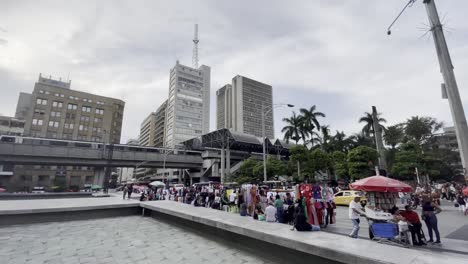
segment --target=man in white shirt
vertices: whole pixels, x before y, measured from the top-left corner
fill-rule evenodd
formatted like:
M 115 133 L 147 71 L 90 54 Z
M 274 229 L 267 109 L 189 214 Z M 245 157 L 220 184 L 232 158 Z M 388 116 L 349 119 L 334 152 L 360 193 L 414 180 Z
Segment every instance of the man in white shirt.
M 233 190 L 229 197 L 229 201 L 231 205 L 234 205 L 237 195 L 235 191 L 236 190 Z
M 356 196 L 353 201 L 350 202 L 349 207 L 349 217 L 351 220 L 353 224 L 353 228 L 351 233 L 349 236 L 353 238 L 358 238 L 358 234 L 360 227 L 359 228 L 360 221 L 359 216 L 361 215 L 365 215 L 360 204 L 360 200 L 361 198 L 360 196 Z
M 268 203 L 270 204 L 266 207 L 265 214 L 266 222 L 276 222 L 276 215 L 277 211 L 276 207 L 273 206 L 272 203 Z

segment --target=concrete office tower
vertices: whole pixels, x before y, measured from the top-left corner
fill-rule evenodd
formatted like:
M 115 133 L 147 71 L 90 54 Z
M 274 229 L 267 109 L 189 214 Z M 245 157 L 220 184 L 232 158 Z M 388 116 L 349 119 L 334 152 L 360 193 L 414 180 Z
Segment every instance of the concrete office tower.
M 217 120 L 216 118 L 217 129 L 227 128 L 231 125 L 226 123 L 230 119 L 229 116 L 230 116 L 232 107 L 231 108 L 232 87 L 229 83 L 221 88 L 216 92 L 217 103 L 216 116 Z
M 152 145 L 154 141 L 155 129 L 156 113 L 152 111 L 145 119 L 141 124 L 140 126 L 139 145 L 144 146 L 152 146 Z
M 20 93 L 18 100 L 15 116 L 15 118 L 24 120 L 26 117 L 31 107 L 32 95 L 32 94 L 21 92 Z
M 155 128 L 154 135 L 155 133 L 154 140 L 154 145 L 152 146 L 159 147 L 163 147 L 164 145 L 164 137 L 165 129 L 166 117 L 167 101 L 166 99 L 156 111 L 155 119 Z
M 171 69 L 170 74 L 169 94 L 166 113 L 165 141 L 164 142 L 166 147 L 177 147 L 182 142 L 195 137 L 199 136 L 208 132 L 210 120 L 209 114 L 210 104 L 210 67 L 203 65 L 196 69 L 182 65 L 177 61 L 176 65 Z
M 120 100 L 78 91 L 70 89 L 71 82 L 64 82 L 50 78 L 45 78 L 40 75 L 31 94 L 20 93 L 16 114 L 19 117 L 24 116 L 25 120 L 24 131 L 25 136 L 41 137 L 71 140 L 89 141 L 111 143 L 120 143 L 123 113 L 125 103 Z M 102 168 L 71 166 L 16 165 L 15 170 L 15 175 L 10 181 L 11 191 L 30 191 L 35 186 L 41 186 L 49 190 L 53 186 L 60 186 L 66 188 L 83 188 L 83 184 L 102 184 L 102 176 L 98 173 L 103 172 Z
M 123 113 L 125 103 L 121 100 L 111 98 L 69 89 L 71 82 L 64 82 L 43 77 L 39 74 L 39 79 L 35 84 L 31 97 L 29 110 L 26 114 L 25 119 L 25 135 L 37 137 L 55 138 L 62 139 L 101 142 L 112 143 L 120 143 Z M 24 109 L 21 94 L 20 96 L 17 109 Z
M 227 128 L 237 132 L 245 133 L 259 137 L 262 137 L 262 107 L 265 112 L 272 108 L 273 102 L 272 86 L 238 75 L 232 79 L 232 85 L 227 85 L 221 88 L 217 92 L 217 128 Z M 269 112 L 265 117 L 265 135 L 269 138 L 274 138 L 273 110 Z

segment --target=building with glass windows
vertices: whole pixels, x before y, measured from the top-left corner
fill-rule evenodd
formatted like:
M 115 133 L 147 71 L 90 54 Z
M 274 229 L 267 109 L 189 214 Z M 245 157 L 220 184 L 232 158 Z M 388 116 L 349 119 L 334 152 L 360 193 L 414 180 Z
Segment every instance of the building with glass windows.
M 24 136 L 69 140 L 88 141 L 108 143 L 120 143 L 123 113 L 125 104 L 122 100 L 92 94 L 70 89 L 71 81 L 65 82 L 44 77 L 40 75 L 31 94 L 25 93 L 20 93 L 16 113 L 16 118 L 24 118 Z M 54 186 L 67 189 L 83 188 L 84 184 L 96 184 L 98 179 L 96 173 L 97 169 L 93 167 L 67 166 L 15 165 L 14 175 L 2 182 L 5 186 L 9 186 L 8 191 L 29 191 L 36 186 L 45 187 L 48 191 Z
M 164 138 L 165 136 L 164 145 L 167 147 L 179 147 L 180 143 L 208 132 L 210 120 L 209 114 L 210 104 L 210 67 L 203 65 L 196 69 L 182 65 L 177 61 L 176 65 L 171 69 L 170 74 L 169 96 L 167 104 L 165 129 Z
M 125 104 L 122 100 L 87 93 L 70 89 L 71 81 L 64 82 L 50 78 L 45 78 L 40 75 L 38 80 L 35 84 L 32 94 L 30 94 L 29 107 L 26 107 L 27 103 L 24 98 L 27 94 L 21 92 L 16 113 L 24 115 L 25 123 L 25 136 L 52 138 L 74 140 L 113 143 L 120 143 L 123 113 Z
M 271 139 L 274 138 L 273 108 L 273 97 L 272 86 L 243 76 L 237 75 L 232 80 L 232 85 L 228 84 L 224 86 L 217 91 L 217 129 L 227 128 L 233 131 L 247 134 L 262 137 L 262 108 L 266 114 L 265 117 L 265 136 Z

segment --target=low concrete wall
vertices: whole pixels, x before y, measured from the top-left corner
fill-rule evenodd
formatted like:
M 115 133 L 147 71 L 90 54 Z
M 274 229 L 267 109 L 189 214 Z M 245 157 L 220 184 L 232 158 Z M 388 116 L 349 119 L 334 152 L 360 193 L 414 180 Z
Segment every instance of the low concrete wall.
M 0 218 L 0 227 L 5 226 L 25 224 L 31 224 L 49 222 L 62 222 L 67 221 L 86 220 L 102 218 L 116 217 L 134 215 L 141 214 L 142 209 L 138 207 L 127 207 L 123 208 L 102 209 L 81 211 L 59 212 L 54 212 L 40 213 L 28 214 L 6 215 L 2 215 Z
M 92 197 L 92 193 L 88 192 L 63 192 L 61 193 L 0 193 L 0 200 L 21 200 L 42 199 L 48 199 L 69 198 L 87 198 Z

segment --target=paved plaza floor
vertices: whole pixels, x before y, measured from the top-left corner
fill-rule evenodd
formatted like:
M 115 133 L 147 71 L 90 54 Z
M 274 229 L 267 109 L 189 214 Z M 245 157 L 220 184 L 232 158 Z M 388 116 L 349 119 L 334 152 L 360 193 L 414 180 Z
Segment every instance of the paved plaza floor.
M 9 264 L 24 263 L 32 264 L 51 263 L 65 263 L 69 264 L 80 263 L 136 263 L 140 264 L 153 263 L 281 263 L 276 260 L 261 258 L 248 251 L 229 244 L 215 241 L 195 233 L 187 232 L 179 227 L 147 217 L 135 216 L 119 217 L 93 220 L 62 222 L 55 222 L 25 225 L 19 225 L 0 228 L 0 262 Z

